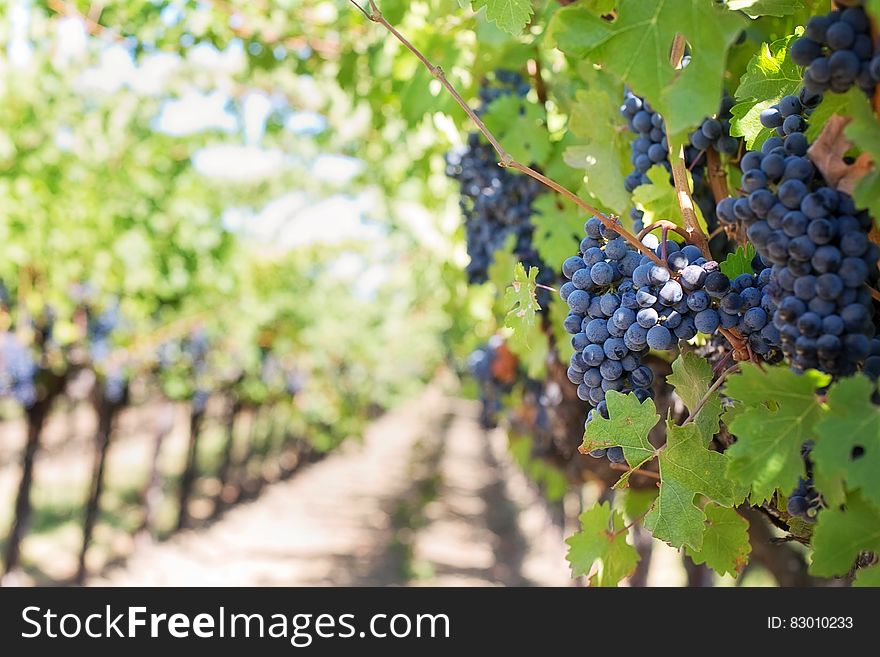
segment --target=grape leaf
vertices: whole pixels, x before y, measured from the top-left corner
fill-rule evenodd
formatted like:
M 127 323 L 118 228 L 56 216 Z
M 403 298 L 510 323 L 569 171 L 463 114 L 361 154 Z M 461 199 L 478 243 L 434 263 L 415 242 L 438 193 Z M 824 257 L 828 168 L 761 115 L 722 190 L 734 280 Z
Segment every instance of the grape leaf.
M 643 222 L 646 226 L 655 221 L 662 219 L 669 220 L 679 226 L 684 226 L 676 191 L 669 181 L 669 173 L 661 166 L 655 165 L 647 172 L 652 184 L 639 185 L 632 195 L 633 204 L 644 212 Z M 699 224 L 705 233 L 707 231 L 707 226 L 701 210 L 696 203 L 694 208 Z M 690 172 L 687 172 L 689 188 L 693 191 L 693 182 Z
M 859 569 L 853 582 L 852 587 L 880 587 L 880 565 L 875 565 L 868 568 Z
M 861 375 L 840 380 L 831 387 L 828 394 L 828 411 L 815 426 L 816 442 L 811 454 L 814 465 L 814 479 L 826 500 L 832 506 L 843 502 L 846 489 L 853 490 L 860 489 L 863 498 L 880 508 L 880 408 L 872 403 L 871 396 L 878 387 L 866 377 Z M 858 458 L 853 458 L 853 452 L 858 446 L 863 451 Z
M 788 57 L 789 46 L 803 31 L 797 30 L 795 34 L 772 42 L 762 44 L 760 51 L 750 60 L 735 92 L 735 99 L 739 101 L 779 99 L 783 96 L 796 92 L 802 82 L 802 69 Z
M 531 0 L 473 0 L 472 5 L 476 12 L 485 6 L 487 18 L 494 23 L 502 30 L 515 36 L 520 34 L 530 19 L 533 12 Z
M 683 353 L 672 364 L 672 374 L 667 377 L 667 383 L 671 384 L 687 408 L 691 413 L 697 407 L 708 389 L 712 385 L 713 375 L 712 368 L 708 361 L 691 353 Z M 720 398 L 720 394 L 716 391 L 706 400 L 694 422 L 700 431 L 704 446 L 708 446 L 713 436 L 719 432 L 719 420 L 722 410 Z
M 644 516 L 656 499 L 659 492 L 657 488 L 637 489 L 631 488 L 624 491 L 623 502 L 623 511 L 626 518 L 631 522 Z
M 779 17 L 790 15 L 803 8 L 803 3 L 799 0 L 727 0 L 727 6 L 730 10 L 741 11 L 751 18 L 756 18 L 760 16 L 772 16 Z
M 619 511 L 612 511 L 608 502 L 594 506 L 579 516 L 581 530 L 565 540 L 569 547 L 566 557 L 571 566 L 573 576 L 588 575 L 596 565 L 596 573 L 590 577 L 590 585 L 602 587 L 615 586 L 624 578 L 633 572 L 640 558 L 635 548 L 626 542 L 627 534 L 623 518 Z
M 852 194 L 858 207 L 868 209 L 876 222 L 880 215 L 880 166 L 880 126 L 877 119 L 866 100 L 862 98 L 861 102 L 853 103 L 849 107 L 852 119 L 845 131 L 845 135 L 865 153 L 873 159 L 874 169 L 860 180 Z
M 552 295 L 549 307 L 549 319 L 555 340 L 555 347 L 561 362 L 567 363 L 574 354 L 574 349 L 571 343 L 571 335 L 566 332 L 563 325 L 564 320 L 570 311 L 569 307 L 563 299 L 557 295 Z
M 738 102 L 731 110 L 731 135 L 745 137 L 749 149 L 757 148 L 772 132 L 760 125 L 759 117 L 761 111 L 775 104 L 781 97 L 797 92 L 802 82 L 802 70 L 788 56 L 789 45 L 803 32 L 801 27 L 794 34 L 761 46 L 760 52 L 751 59 L 734 94 Z
M 620 128 L 619 101 L 614 100 L 611 95 L 612 89 L 622 96 L 622 90 L 611 84 L 606 74 L 603 78 L 591 72 L 589 91 L 578 90 L 570 112 L 569 129 L 579 143 L 567 149 L 564 156 L 567 163 L 571 166 L 585 171 L 585 181 L 590 192 L 607 207 L 620 215 L 624 214 L 630 206 L 630 197 L 624 187 L 625 169 L 629 164 L 631 134 Z
M 770 499 L 777 488 L 788 489 L 794 488 L 805 470 L 800 448 L 806 440 L 813 438 L 815 425 L 821 414 L 822 408 L 815 389 L 828 383 L 828 377 L 814 371 L 799 375 L 784 367 L 767 367 L 762 370 L 754 364 L 747 363 L 742 365 L 740 373 L 730 376 L 725 383 L 726 394 L 743 403 L 735 418 L 726 422 L 737 440 L 726 452 L 729 459 L 728 475 L 736 481 L 751 487 L 753 503 Z
M 533 204 L 534 212 L 531 217 L 534 228 L 532 242 L 542 260 L 546 263 L 561 263 L 569 256 L 577 253 L 579 245 L 579 234 L 583 234 L 583 218 L 575 205 L 564 202 L 554 194 L 543 194 Z
M 841 575 L 849 572 L 861 551 L 880 551 L 880 510 L 866 502 L 857 494 L 848 494 L 845 508 L 840 507 L 825 509 L 818 515 L 812 541 L 813 550 L 812 561 L 808 571 L 818 576 L 828 576 Z
M 617 5 L 617 0 L 582 0 L 582 4 L 593 13 L 600 16 L 610 15 L 615 9 Z
M 775 100 L 756 102 L 750 100 L 735 104 L 731 109 L 730 134 L 744 138 L 748 150 L 759 150 L 765 141 L 773 135 L 773 131 L 762 126 L 760 122 L 760 112 L 776 104 Z
M 869 105 L 869 101 L 864 93 L 858 87 L 854 87 L 844 94 L 832 93 L 825 94 L 822 101 L 809 116 L 807 129 L 805 133 L 811 143 L 815 141 L 821 133 L 824 125 L 831 116 L 836 114 L 842 116 L 852 116 L 859 104 Z
M 661 481 L 658 499 L 652 510 L 645 517 L 644 526 L 652 532 L 654 537 L 664 541 L 675 547 L 689 546 L 695 550 L 702 550 L 705 513 L 694 502 L 694 497 L 699 493 L 724 506 L 731 506 L 737 501 L 735 487 L 725 474 L 728 459 L 725 455 L 708 449 L 704 445 L 699 429 L 692 423 L 684 426 L 677 426 L 670 419 L 667 423 L 667 444 L 660 454 L 659 461 Z
M 606 395 L 609 416 L 607 420 L 597 414 L 586 428 L 583 443 L 579 450 L 585 454 L 599 448 L 615 446 L 622 447 L 627 463 L 635 468 L 654 457 L 655 449 L 648 440 L 648 434 L 661 417 L 657 414 L 653 400 L 647 399 L 641 403 L 633 393 L 625 395 L 617 391 L 609 390 Z M 628 473 L 623 475 L 617 485 L 624 485 L 628 477 Z
M 503 299 L 504 306 L 507 311 L 504 322 L 504 326 L 513 330 L 508 342 L 509 347 L 522 361 L 530 376 L 537 377 L 543 372 L 548 346 L 546 335 L 541 330 L 537 314 L 541 309 L 535 294 L 538 268 L 531 266 L 527 275 L 522 262 L 517 262 L 514 269 L 514 278 L 510 286 L 506 289 Z
M 736 576 L 747 564 L 751 548 L 748 532 L 749 522 L 732 508 L 723 507 L 709 502 L 703 509 L 707 519 L 704 524 L 703 545 L 699 551 L 688 546 L 685 551 L 695 564 L 705 564 L 720 574 L 729 574 Z
M 514 159 L 527 164 L 546 162 L 552 149 L 544 119 L 544 111 L 537 104 L 526 102 L 516 95 L 507 95 L 499 98 L 491 103 L 482 118 L 488 129 L 503 143 L 505 148 Z
M 732 280 L 742 274 L 753 274 L 754 270 L 752 266 L 752 261 L 756 253 L 755 248 L 749 242 L 743 246 L 739 246 L 734 253 L 729 254 L 724 261 L 720 265 L 720 269 L 726 276 Z
M 675 134 L 700 123 L 703 117 L 715 114 L 722 89 L 726 53 L 744 25 L 744 17 L 715 3 L 702 0 L 657 0 L 651 3 L 640 0 L 621 0 L 618 4 L 618 19 L 612 22 L 606 21 L 576 4 L 555 12 L 548 30 L 548 38 L 563 51 L 578 59 L 585 58 L 618 76 L 638 94 L 648 99 L 656 110 L 664 116 L 669 134 Z M 677 71 L 668 63 L 671 45 L 677 33 L 686 37 L 694 57 L 686 68 Z

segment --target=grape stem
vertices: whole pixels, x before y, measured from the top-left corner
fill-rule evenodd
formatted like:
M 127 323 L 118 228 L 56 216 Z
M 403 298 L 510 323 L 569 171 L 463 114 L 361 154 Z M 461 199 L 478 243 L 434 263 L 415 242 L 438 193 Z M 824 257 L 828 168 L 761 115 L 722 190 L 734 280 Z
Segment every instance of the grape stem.
M 634 526 L 643 520 L 653 509 L 657 502 L 657 498 L 655 498 L 646 510 L 631 520 L 630 522 L 620 529 L 613 532 L 608 532 L 611 538 L 614 538 L 622 534 L 626 533 Z M 612 468 L 615 465 L 624 465 L 622 464 L 612 464 Z M 644 472 L 642 471 L 634 470 L 633 472 Z
M 690 237 L 684 229 L 670 221 L 666 220 L 658 220 L 644 227 L 637 235 L 640 240 L 644 238 L 649 233 L 657 228 L 661 228 L 666 230 L 670 230 L 678 234 L 686 240 Z
M 678 202 L 690 243 L 696 245 L 707 259 L 712 259 L 706 235 L 701 228 L 697 219 L 693 201 L 690 194 L 687 177 L 687 170 L 684 157 L 684 145 L 677 142 L 673 135 L 668 135 L 669 143 L 671 169 Z M 677 33 L 674 38 L 671 50 L 670 61 L 674 68 L 680 68 L 686 42 L 683 34 Z
M 527 65 L 527 71 L 533 80 L 538 99 L 542 106 L 547 104 L 547 89 L 543 78 L 539 47 L 535 46 L 535 54 L 533 58 L 528 60 Z
M 607 216 L 562 185 L 514 159 L 503 147 L 496 137 L 492 134 L 447 78 L 442 68 L 431 63 L 421 51 L 417 48 L 392 25 L 384 17 L 375 1 L 369 0 L 369 12 L 354 0 L 349 0 L 368 20 L 381 25 L 414 55 L 443 86 L 473 122 L 497 153 L 500 167 L 513 169 L 527 175 L 560 194 L 588 213 L 595 216 L 607 227 L 622 237 L 634 248 L 650 258 L 656 264 L 662 266 L 663 262 L 652 250 L 641 243 L 635 235 L 623 228 L 619 220 L 613 216 Z
M 538 283 L 535 284 L 536 288 L 539 288 L 547 290 L 553 293 L 557 293 L 559 292 L 556 288 Z
M 683 427 L 693 422 L 714 392 L 716 392 L 725 380 L 727 376 L 740 368 L 739 364 L 737 363 L 723 371 L 697 404 L 690 414 L 681 425 Z

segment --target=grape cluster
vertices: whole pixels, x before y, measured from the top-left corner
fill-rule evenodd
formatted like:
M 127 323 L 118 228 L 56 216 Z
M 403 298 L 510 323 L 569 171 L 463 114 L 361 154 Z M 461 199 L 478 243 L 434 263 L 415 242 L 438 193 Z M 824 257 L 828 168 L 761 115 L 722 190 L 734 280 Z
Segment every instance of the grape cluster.
M 502 407 L 502 399 L 505 394 L 510 391 L 510 386 L 502 382 L 495 375 L 493 367 L 503 340 L 498 336 L 493 336 L 488 343 L 474 350 L 468 358 L 468 368 L 471 374 L 477 382 L 479 387 L 481 405 L 480 422 L 482 427 L 488 429 L 496 427 L 498 423 L 498 416 Z
M 870 31 L 870 20 L 860 2 L 847 3 L 853 5 L 841 10 L 836 9 L 825 15 L 814 16 L 807 22 L 805 33 L 792 44 L 790 54 L 795 63 L 806 68 L 803 77 L 804 86 L 810 93 L 819 94 L 829 90 L 842 94 L 855 85 L 871 96 L 880 78 L 880 53 L 876 53 Z
M 699 152 L 712 148 L 722 155 L 733 156 L 737 153 L 740 141 L 730 135 L 730 121 L 732 117 L 731 110 L 735 103 L 735 99 L 726 93 L 722 97 L 717 116 L 704 119 L 700 126 L 693 132 L 689 136 L 690 145 Z
M 762 112 L 761 121 L 765 127 L 776 129 L 777 134 L 764 142 L 761 151 L 748 152 L 741 160 L 742 186 L 747 196 L 722 200 L 717 207 L 718 218 L 727 223 L 741 222 L 747 229 L 747 235 L 765 263 L 773 266 L 765 288 L 772 324 L 779 331 L 779 344 L 795 369 L 817 368 L 833 375 L 851 375 L 870 355 L 880 355 L 880 342 L 871 341 L 875 332 L 870 293 L 865 284 L 875 282 L 878 248 L 866 238 L 872 222 L 867 213 L 857 211 L 851 197 L 828 186 L 806 155 L 809 144 L 804 133 L 806 109 L 803 95 L 783 97 L 777 105 Z
M 128 382 L 126 377 L 121 369 L 115 369 L 106 375 L 104 383 L 104 394 L 106 398 L 111 404 L 116 405 L 122 404 L 126 400 L 128 393 Z
M 112 345 L 110 339 L 113 332 L 118 327 L 120 319 L 119 310 L 117 304 L 111 304 L 103 311 L 97 314 L 89 313 L 87 325 L 87 334 L 90 355 L 93 362 L 102 364 L 109 357 Z
M 803 445 L 801 452 L 806 468 L 806 477 L 799 478 L 797 487 L 789 494 L 787 504 L 787 511 L 790 515 L 799 517 L 809 522 L 814 522 L 822 504 L 821 496 L 818 490 L 814 487 L 812 465 L 809 455 L 812 448 L 812 442 L 808 442 Z
M 696 246 L 679 244 L 670 240 L 663 244 L 653 235 L 646 235 L 642 242 L 666 263 L 658 266 L 650 257 L 639 252 L 595 216 L 585 223 L 586 236 L 580 246 L 580 253 L 563 262 L 563 274 L 569 280 L 561 286 L 560 294 L 571 310 L 563 323 L 575 350 L 566 375 L 578 388 L 578 396 L 595 407 L 588 416 L 588 424 L 597 412 L 608 420 L 605 397 L 608 390 L 635 393 L 641 402 L 651 396 L 652 371 L 641 363 L 641 358 L 649 349 L 673 350 L 681 340 L 689 341 L 699 333 L 711 335 L 720 329 L 735 329 L 745 338 L 752 352 L 771 362 L 779 361 L 779 332 L 771 320 L 776 309 L 767 293 L 773 271 L 766 267 L 758 274 L 742 274 L 731 281 L 716 261 L 705 258 Z M 595 457 L 606 455 L 614 462 L 621 462 L 622 452 L 613 448 L 594 452 Z
M 622 115 L 627 118 L 629 130 L 638 136 L 631 143 L 632 151 L 631 159 L 634 169 L 625 179 L 624 184 L 626 191 L 633 192 L 639 185 L 652 183 L 646 174 L 653 165 L 660 165 L 671 171 L 668 159 L 668 145 L 665 126 L 662 116 L 653 109 L 648 102 L 626 89 L 623 103 L 620 109 Z
M 11 397 L 25 408 L 33 406 L 37 400 L 37 392 L 35 381 L 37 366 L 28 348 L 18 340 L 13 333 L 5 332 L 0 339 L 0 397 Z
M 531 221 L 534 200 L 546 189 L 531 177 L 498 166 L 495 150 L 483 141 L 478 133 L 471 133 L 465 148 L 452 150 L 447 155 L 446 174 L 460 183 L 460 206 L 465 219 L 466 242 L 470 261 L 466 270 L 469 283 L 480 284 L 488 280 L 488 271 L 496 251 L 504 247 L 512 234 L 514 241 L 513 251 L 527 269 L 531 266 L 539 267 L 539 284 L 552 285 L 554 281 L 553 271 L 541 262 L 532 244 L 533 225 Z M 481 107 L 476 113 L 481 113 L 488 104 L 500 97 L 512 94 L 524 96 L 530 88 L 516 72 L 496 71 L 494 85 L 483 84 L 480 91 Z
M 735 103 L 734 99 L 725 92 L 715 117 L 707 117 L 689 137 L 690 144 L 684 149 L 685 162 L 691 172 L 694 187 L 693 197 L 702 212 L 711 231 L 718 225 L 715 219 L 715 200 L 707 177 L 705 150 L 712 148 L 722 155 L 733 156 L 738 152 L 740 141 L 730 135 L 731 109 Z M 619 112 L 628 120 L 629 130 L 637 136 L 631 144 L 632 152 L 631 161 L 635 170 L 625 178 L 624 184 L 626 191 L 631 192 L 641 185 L 651 183 L 647 171 L 656 164 L 662 166 L 671 174 L 671 167 L 668 157 L 669 152 L 665 124 L 661 116 L 643 99 L 627 90 Z M 634 230 L 638 233 L 643 227 L 643 211 L 633 208 L 630 212 Z M 717 241 L 726 243 L 726 237 L 720 233 Z M 719 249 L 725 244 L 718 244 Z
M 787 504 L 787 510 L 789 514 L 800 517 L 810 522 L 814 522 L 820 506 L 821 499 L 818 490 L 814 487 L 812 477 L 806 479 L 800 478 L 797 486 L 793 492 L 789 496 Z
M 196 388 L 192 399 L 193 413 L 202 414 L 206 409 L 210 393 L 201 384 L 201 377 L 207 369 L 207 358 L 209 346 L 208 336 L 203 329 L 199 328 L 192 331 L 183 342 L 183 352 L 186 359 L 191 365 L 193 370 L 193 378 L 196 383 Z

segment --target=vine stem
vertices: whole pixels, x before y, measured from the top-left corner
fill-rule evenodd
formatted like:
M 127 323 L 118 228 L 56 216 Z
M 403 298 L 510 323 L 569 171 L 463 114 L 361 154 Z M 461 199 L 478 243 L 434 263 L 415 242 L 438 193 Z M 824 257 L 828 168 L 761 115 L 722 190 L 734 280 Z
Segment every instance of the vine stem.
M 660 475 L 654 472 L 640 469 L 639 468 L 631 469 L 627 466 L 621 463 L 611 463 L 609 466 L 611 470 L 621 471 L 640 475 L 660 481 Z
M 707 170 L 709 185 L 716 203 L 730 196 L 726 173 L 723 166 L 718 152 L 714 148 L 710 147 L 706 152 L 707 162 Z
M 369 0 L 370 12 L 353 0 L 349 0 L 369 21 L 381 25 L 415 56 L 440 83 L 474 123 L 496 152 L 499 159 L 499 166 L 512 169 L 529 176 L 553 190 L 590 214 L 595 216 L 607 227 L 622 237 L 637 250 L 647 256 L 657 265 L 664 266 L 663 262 L 652 250 L 641 243 L 635 235 L 625 229 L 617 219 L 606 215 L 560 184 L 537 171 L 515 160 L 488 129 L 473 109 L 468 105 L 454 86 L 450 83 L 441 67 L 431 63 L 424 54 L 405 37 L 391 24 L 385 18 L 374 0 Z
M 718 390 L 728 375 L 739 369 L 739 364 L 737 363 L 723 371 L 712 385 L 700 400 L 696 406 L 682 424 L 681 426 L 685 426 L 694 421 L 713 393 Z
M 670 160 L 676 196 L 690 242 L 697 246 L 707 259 L 712 259 L 706 235 L 701 228 L 697 219 L 694 203 L 689 190 L 684 153 L 684 145 L 676 142 L 672 135 L 668 135 L 669 140 Z M 673 67 L 679 68 L 684 54 L 685 44 L 685 36 L 678 32 L 674 37 L 670 57 L 670 61 Z
M 556 288 L 542 284 L 538 283 L 535 284 L 536 288 L 539 288 L 547 290 L 553 293 L 557 293 L 560 291 L 556 289 Z

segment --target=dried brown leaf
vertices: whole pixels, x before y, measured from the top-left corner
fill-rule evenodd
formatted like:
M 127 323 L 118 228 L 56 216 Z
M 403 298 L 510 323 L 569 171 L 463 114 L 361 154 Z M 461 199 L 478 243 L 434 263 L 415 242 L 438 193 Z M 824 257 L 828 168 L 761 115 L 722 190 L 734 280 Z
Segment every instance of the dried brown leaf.
M 853 163 L 847 163 L 844 159 L 844 155 L 853 145 L 844 135 L 844 130 L 852 118 L 834 114 L 828 119 L 819 136 L 810 147 L 808 151 L 809 157 L 828 183 L 839 190 L 851 194 L 857 182 L 872 169 L 873 161 L 870 155 L 866 153 L 859 155 Z

